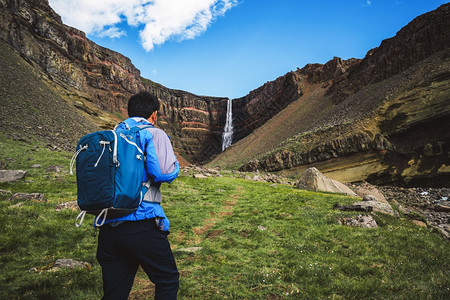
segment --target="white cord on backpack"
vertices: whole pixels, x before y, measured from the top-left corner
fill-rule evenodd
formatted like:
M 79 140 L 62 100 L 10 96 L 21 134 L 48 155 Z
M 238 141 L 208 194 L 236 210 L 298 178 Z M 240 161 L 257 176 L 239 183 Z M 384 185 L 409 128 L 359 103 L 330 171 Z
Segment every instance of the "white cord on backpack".
M 103 155 L 107 144 L 110 144 L 110 142 L 106 141 L 100 141 L 100 145 L 103 145 L 103 149 L 100 156 L 99 157 L 96 163 L 95 163 L 94 167 L 97 167 Z
M 95 226 L 97 227 L 101 227 L 105 223 L 107 215 L 108 208 L 104 208 L 106 209 L 103 209 L 100 213 L 95 219 Z M 99 218 L 103 215 L 104 213 L 104 217 L 102 219 L 101 223 L 98 223 Z
M 82 225 L 84 218 L 86 214 L 86 211 L 81 211 L 79 215 L 77 217 L 75 223 L 76 227 L 78 227 L 78 228 Z M 79 223 L 77 223 L 77 222 L 79 218 L 81 218 Z
M 70 175 L 73 175 L 73 166 L 75 163 L 76 159 L 80 152 L 88 148 L 88 147 L 87 143 L 86 145 L 82 147 L 78 150 L 76 152 L 73 156 L 70 162 Z

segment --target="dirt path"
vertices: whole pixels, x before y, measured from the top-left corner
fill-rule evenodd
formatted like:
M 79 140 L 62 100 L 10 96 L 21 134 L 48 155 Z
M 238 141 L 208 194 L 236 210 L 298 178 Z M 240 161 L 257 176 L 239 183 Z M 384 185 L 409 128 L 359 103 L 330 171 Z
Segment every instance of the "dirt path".
M 201 243 L 206 238 L 213 238 L 219 236 L 223 231 L 223 229 L 214 230 L 210 231 L 217 223 L 223 221 L 227 216 L 231 216 L 233 213 L 233 209 L 243 191 L 242 186 L 238 186 L 236 193 L 226 200 L 223 204 L 218 213 L 214 212 L 210 212 L 211 217 L 203 220 L 200 226 L 194 227 L 193 230 L 195 237 L 189 242 L 190 246 L 195 246 Z M 155 288 L 153 283 L 149 282 L 147 278 L 142 279 L 140 276 L 136 276 L 134 283 L 134 289 L 130 294 L 129 299 L 137 300 L 144 299 L 148 297 L 153 297 Z M 184 234 L 180 234 L 176 239 L 184 238 Z M 138 273 L 143 273 L 143 269 L 139 268 Z M 182 273 L 181 269 L 179 273 Z
M 223 231 L 223 229 L 209 231 L 214 227 L 216 223 L 223 221 L 227 216 L 231 216 L 233 213 L 233 209 L 243 191 L 242 186 L 238 186 L 236 193 L 223 203 L 223 205 L 218 213 L 214 212 L 210 212 L 211 217 L 203 220 L 200 226 L 194 227 L 193 230 L 195 237 L 190 243 L 193 245 L 197 245 L 206 238 L 213 238 L 219 236 Z

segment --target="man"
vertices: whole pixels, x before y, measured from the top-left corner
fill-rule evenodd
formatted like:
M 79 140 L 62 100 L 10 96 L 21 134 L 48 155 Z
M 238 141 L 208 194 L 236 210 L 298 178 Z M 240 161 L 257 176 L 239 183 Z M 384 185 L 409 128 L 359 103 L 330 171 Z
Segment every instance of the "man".
M 116 218 L 107 218 L 104 225 L 100 227 L 100 231 L 98 239 L 97 259 L 102 268 L 104 299 L 127 299 L 131 290 L 136 272 L 140 264 L 155 286 L 155 299 L 176 299 L 179 286 L 179 275 L 167 236 L 169 231 L 169 222 L 160 204 L 162 196 L 159 188 L 162 182 L 172 182 L 179 174 L 179 164 L 175 156 L 168 136 L 160 129 L 151 127 L 140 131 L 140 142 L 146 156 L 146 173 L 143 179 L 144 187 L 144 198 L 138 209 L 133 213 L 124 217 Z M 153 95 L 144 91 L 132 96 L 129 100 L 128 107 L 128 119 L 119 124 L 119 128 L 131 127 L 142 125 L 155 125 L 157 120 L 157 112 L 159 108 L 159 100 Z

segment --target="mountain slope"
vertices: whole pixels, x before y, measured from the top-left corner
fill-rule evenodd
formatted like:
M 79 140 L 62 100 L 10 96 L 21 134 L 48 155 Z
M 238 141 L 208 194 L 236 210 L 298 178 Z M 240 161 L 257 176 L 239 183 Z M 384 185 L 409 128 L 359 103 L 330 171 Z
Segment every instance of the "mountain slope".
M 374 183 L 386 183 L 434 185 L 449 184 L 449 134 L 446 128 L 450 128 L 450 69 L 449 60 L 450 38 L 449 3 L 432 12 L 418 17 L 399 32 L 395 37 L 383 42 L 380 47 L 369 51 L 364 59 L 344 61 L 336 58 L 324 65 L 316 64 L 307 66 L 294 72 L 297 79 L 294 86 L 302 91 L 297 99 L 248 136 L 235 144 L 224 153 L 214 159 L 210 165 L 241 166 L 241 170 L 253 170 L 280 171 L 286 175 L 299 176 L 306 167 L 317 166 L 329 176 L 342 181 L 370 180 Z M 427 47 L 427 42 L 434 43 Z
M 86 132 L 100 130 L 88 116 L 83 116 L 79 111 L 66 101 L 56 92 L 44 83 L 33 67 L 16 53 L 10 47 L 0 40 L 0 87 L 0 126 L 1 132 L 10 138 L 26 142 L 32 140 L 45 143 L 52 149 L 61 148 L 66 150 L 73 151 L 79 138 Z
M 170 89 L 141 77 L 138 69 L 131 63 L 130 59 L 118 53 L 100 46 L 87 39 L 83 32 L 63 24 L 60 17 L 50 7 L 47 0 L 11 0 L 9 1 L 0 1 L 0 40 L 4 41 L 32 65 L 41 78 L 55 89 L 60 96 L 67 100 L 83 114 L 88 113 L 101 128 L 110 129 L 117 121 L 126 117 L 127 101 L 131 95 L 142 90 L 152 91 L 160 98 L 162 106 L 159 125 L 168 132 L 178 154 L 193 162 L 201 162 L 221 151 L 221 135 L 226 113 L 227 98 L 199 96 L 187 92 Z M 111 118 L 112 112 L 117 118 Z

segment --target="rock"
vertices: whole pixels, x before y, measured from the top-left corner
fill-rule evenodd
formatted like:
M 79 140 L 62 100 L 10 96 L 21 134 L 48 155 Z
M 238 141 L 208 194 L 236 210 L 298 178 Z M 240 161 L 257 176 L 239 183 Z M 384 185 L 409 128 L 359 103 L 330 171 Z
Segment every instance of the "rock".
M 259 175 L 254 175 L 252 179 L 250 180 L 255 181 L 262 182 L 263 181 Z
M 77 202 L 78 201 L 69 201 L 71 202 L 67 202 L 59 204 L 55 207 L 55 211 L 59 212 L 60 211 L 64 209 L 79 210 L 79 208 Z
M 92 266 L 89 262 L 84 262 L 76 261 L 72 259 L 59 259 L 54 263 L 52 263 L 48 265 L 40 267 L 34 267 L 28 270 L 31 273 L 54 272 L 59 270 L 62 268 L 68 268 L 72 269 L 79 268 L 83 269 L 84 268 L 90 271 L 92 271 Z
M 402 206 L 403 205 L 398 205 L 397 207 L 400 213 L 405 214 L 403 215 L 407 215 L 411 214 L 411 211 L 408 209 Z
M 373 207 L 372 206 L 356 205 L 342 205 L 336 204 L 332 207 L 335 209 L 338 209 L 342 211 L 360 211 L 371 212 L 373 211 Z
M 363 202 L 365 196 L 369 196 L 369 195 L 375 198 L 368 201 L 373 201 L 375 200 L 379 202 L 382 202 L 387 203 L 386 199 L 380 190 L 376 187 L 366 182 L 363 182 L 363 183 L 355 185 L 353 188 L 354 191 L 358 196 L 363 197 Z
M 9 194 L 11 194 L 11 191 L 0 189 L 0 195 Z
M 202 247 L 188 247 L 186 248 L 181 248 L 174 250 L 174 252 L 178 252 L 193 253 L 200 251 L 204 248 Z
M 208 177 L 203 174 L 194 174 L 193 177 L 194 178 L 198 179 L 202 178 L 206 178 Z
M 263 226 L 259 225 L 257 228 L 259 229 L 257 230 L 263 231 L 267 230 L 267 228 Z
M 412 220 L 413 223 L 420 227 L 425 227 L 426 229 L 427 225 L 425 222 L 419 220 Z
M 352 204 L 354 205 L 364 207 L 372 207 L 373 211 L 377 211 L 383 213 L 384 213 L 395 216 L 396 214 L 388 203 L 384 203 L 376 201 L 362 201 L 360 202 L 356 202 Z
M 22 170 L 0 170 L 0 183 L 9 182 L 14 182 L 18 180 L 22 179 L 26 176 L 27 172 Z
M 440 204 L 436 204 L 434 207 L 434 210 L 437 212 L 450 212 L 450 206 Z
M 8 199 L 11 201 L 19 200 L 26 201 L 44 201 L 46 200 L 44 194 L 38 193 L 16 193 L 10 198 Z
M 375 228 L 379 226 L 377 224 L 373 217 L 369 215 L 357 215 L 357 216 L 349 218 L 345 218 L 337 221 L 342 225 L 350 226 L 354 227 L 371 228 Z
M 207 171 L 207 172 L 211 174 L 218 175 L 220 175 L 220 171 L 215 169 L 211 169 L 209 168 L 205 170 Z
M 35 168 L 40 168 L 43 166 L 39 164 L 34 164 L 30 167 Z
M 58 166 L 54 165 L 56 166 L 51 166 L 46 169 L 46 172 L 52 172 L 57 173 L 61 172 L 60 166 Z
M 342 183 L 332 179 L 328 178 L 324 175 L 317 169 L 314 167 L 307 169 L 299 180 L 296 184 L 297 188 L 317 191 L 332 192 L 344 194 L 351 196 L 357 196 L 352 190 Z
M 90 263 L 86 262 L 74 261 L 76 260 L 70 259 L 58 259 L 53 266 L 49 271 L 56 271 L 60 269 L 61 268 L 72 268 L 70 269 L 79 268 L 85 268 L 89 270 L 92 270 L 92 266 Z
M 444 237 L 450 240 L 450 226 L 449 226 L 445 224 L 440 224 L 435 227 Z
M 378 200 L 374 197 L 376 196 L 370 195 L 366 195 L 363 197 L 363 201 L 376 201 Z

